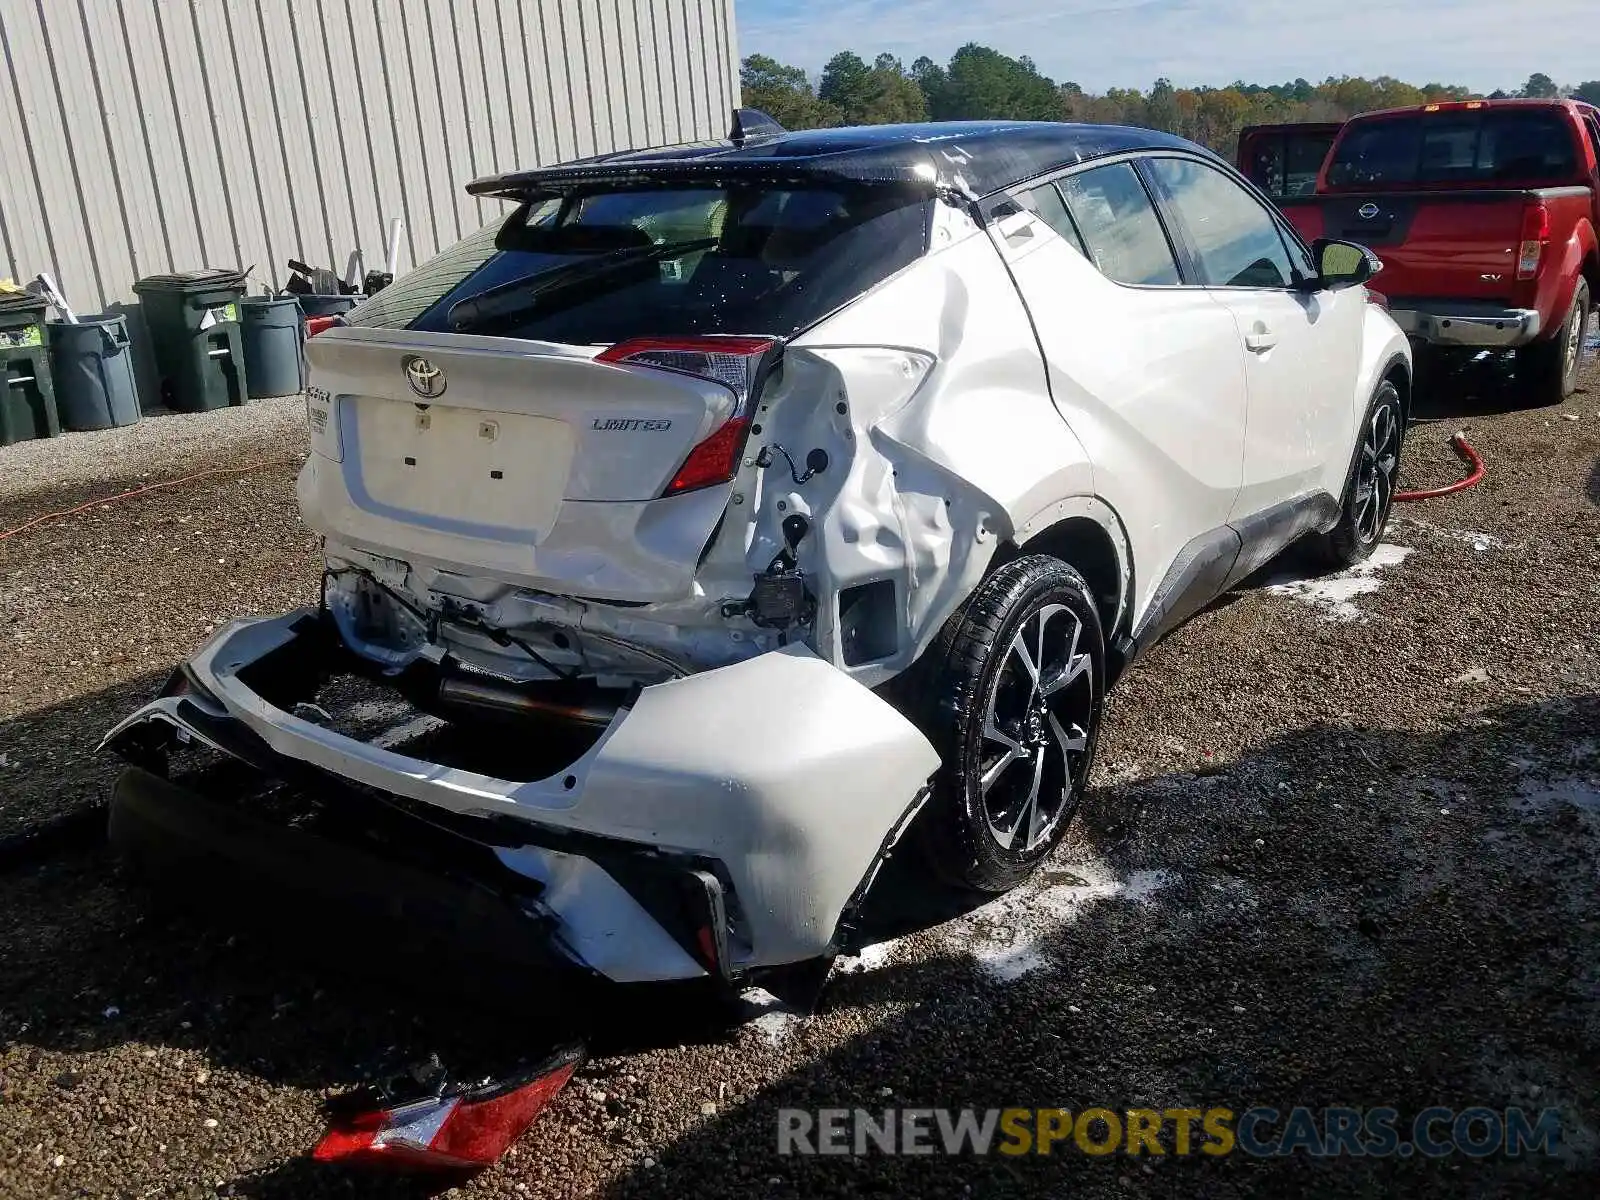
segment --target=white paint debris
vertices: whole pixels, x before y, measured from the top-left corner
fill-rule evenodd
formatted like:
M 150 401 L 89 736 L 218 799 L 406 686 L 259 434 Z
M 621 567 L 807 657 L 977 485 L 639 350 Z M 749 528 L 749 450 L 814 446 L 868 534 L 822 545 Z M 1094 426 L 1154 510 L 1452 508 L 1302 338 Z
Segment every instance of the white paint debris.
M 1506 544 L 1503 540 L 1492 535 L 1472 530 L 1443 527 L 1412 517 L 1396 518 L 1391 521 L 1392 526 L 1420 529 L 1442 538 L 1464 542 L 1471 545 L 1476 552 L 1485 553 L 1491 550 L 1504 549 Z
M 1574 808 L 1581 812 L 1600 816 L 1600 776 L 1583 776 L 1573 775 L 1540 782 L 1529 780 L 1520 784 L 1517 806 L 1523 814 L 1543 814 L 1558 806 Z
M 1474 667 L 1451 681 L 1456 684 L 1486 684 L 1490 682 L 1490 675 L 1483 667 Z
M 1091 904 L 1116 898 L 1144 905 L 1172 881 L 1166 871 L 1136 871 L 1125 880 L 1117 879 L 1107 864 L 1095 861 L 1046 872 L 1042 882 L 1025 886 L 988 904 L 939 931 L 942 942 L 971 955 L 983 972 L 1002 982 L 1011 982 L 1051 965 L 1051 957 L 1045 946 L 1045 938 L 1078 920 Z M 1051 883 L 1052 875 L 1068 875 L 1073 883 Z
M 760 1010 L 760 1014 L 748 1022 L 748 1027 L 764 1037 L 771 1046 L 779 1046 L 792 1036 L 804 1019 L 801 1015 L 786 1008 L 778 998 L 762 988 L 750 988 L 741 993 L 741 999 L 753 1008 Z
M 769 1046 L 780 1046 L 789 1039 L 800 1026 L 800 1018 L 793 1013 L 783 1013 L 777 1010 L 776 1013 L 762 1013 L 750 1023 L 750 1028 L 764 1037 Z
M 402 700 L 370 700 L 358 702 L 350 706 L 348 714 L 351 719 L 361 722 L 398 721 L 412 711 L 411 705 Z
M 1357 597 L 1375 592 L 1381 585 L 1380 572 L 1401 563 L 1413 553 L 1412 548 L 1384 543 L 1377 546 L 1367 560 L 1348 570 L 1332 575 L 1310 579 L 1280 577 L 1266 586 L 1267 593 L 1296 600 L 1311 606 L 1326 620 L 1338 622 L 1366 621 L 1366 615 L 1353 602 Z
M 443 726 L 445 722 L 438 718 L 430 715 L 422 715 L 412 720 L 384 731 L 371 740 L 371 745 L 380 749 L 389 749 L 415 739 Z
M 894 939 L 889 941 L 864 947 L 852 958 L 841 959 L 838 969 L 845 973 L 861 973 L 875 970 L 887 964 L 894 955 L 895 951 L 904 939 Z

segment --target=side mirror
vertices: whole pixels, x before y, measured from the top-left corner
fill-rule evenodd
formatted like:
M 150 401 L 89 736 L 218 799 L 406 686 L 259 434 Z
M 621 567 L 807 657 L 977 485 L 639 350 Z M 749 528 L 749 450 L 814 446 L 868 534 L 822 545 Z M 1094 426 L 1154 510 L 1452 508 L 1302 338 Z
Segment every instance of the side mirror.
M 1371 250 L 1354 242 L 1319 239 L 1312 247 L 1318 270 L 1317 287 L 1329 290 L 1340 290 L 1365 284 L 1383 270 L 1383 263 Z

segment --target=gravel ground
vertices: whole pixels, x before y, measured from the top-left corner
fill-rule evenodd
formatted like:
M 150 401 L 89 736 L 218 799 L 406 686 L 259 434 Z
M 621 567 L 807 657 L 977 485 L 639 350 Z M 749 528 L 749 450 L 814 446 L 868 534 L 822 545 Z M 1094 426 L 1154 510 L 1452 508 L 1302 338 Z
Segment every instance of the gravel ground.
M 580 1075 L 504 1162 L 461 1186 L 460 1196 L 1161 1195 L 1595 1195 L 1600 1187 L 1600 584 L 1600 370 L 1588 363 L 1585 390 L 1557 409 L 1516 410 L 1495 371 L 1478 367 L 1444 381 L 1406 450 L 1413 485 L 1457 477 L 1447 434 L 1462 427 L 1490 464 L 1488 480 L 1465 495 L 1402 509 L 1374 566 L 1330 581 L 1268 576 L 1213 607 L 1154 650 L 1115 693 L 1096 787 L 1051 867 L 1019 894 L 879 944 L 839 968 L 820 1013 L 804 1019 L 771 1007 L 733 1021 L 654 997 L 629 1004 Z M 530 1014 L 481 1013 L 468 983 L 456 1005 L 273 956 L 241 931 L 158 914 L 91 848 L 0 873 L 0 1196 L 429 1195 L 439 1190 L 315 1169 L 300 1156 L 318 1135 L 318 1098 L 383 1066 L 438 1055 L 450 1066 L 500 1061 L 537 1047 L 548 1026 Z M 303 599 L 315 583 L 310 541 L 294 520 L 288 467 L 116 505 L 3 543 L 7 657 L 0 669 L 0 818 L 16 827 L 103 792 L 111 771 L 87 753 L 106 721 L 227 614 Z M 1094 1158 L 779 1158 L 774 1151 L 777 1108 L 915 1106 L 1230 1106 L 1556 1107 L 1565 1145 L 1553 1160 Z M 894 880 L 878 916 L 886 935 L 930 923 L 926 900 Z M 299 446 L 287 427 L 214 451 L 217 460 Z
M 136 702 L 141 702 L 217 623 L 243 613 L 281 611 L 316 597 L 315 540 L 300 524 L 294 502 L 294 479 L 306 451 L 303 403 L 290 397 L 202 414 L 151 417 L 123 429 L 22 443 L 0 451 L 0 530 L 129 490 L 206 471 L 269 464 L 258 470 L 220 475 L 104 505 L 0 539 L 0 828 L 0 838 L 105 796 L 117 764 L 92 754 L 100 736 Z

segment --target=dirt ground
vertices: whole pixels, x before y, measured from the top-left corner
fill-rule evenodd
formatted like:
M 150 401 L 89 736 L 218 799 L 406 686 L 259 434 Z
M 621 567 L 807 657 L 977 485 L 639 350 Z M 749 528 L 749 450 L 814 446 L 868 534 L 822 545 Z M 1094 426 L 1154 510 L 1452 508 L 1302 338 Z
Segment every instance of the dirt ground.
M 753 997 L 735 1017 L 648 995 L 595 1020 L 595 1056 L 505 1161 L 449 1193 L 465 1196 L 1465 1196 L 1600 1195 L 1600 369 L 1590 360 L 1581 392 L 1559 408 L 1525 409 L 1492 363 L 1441 380 L 1409 437 L 1404 474 L 1416 486 L 1458 477 L 1447 435 L 1461 427 L 1490 464 L 1482 486 L 1449 499 L 1401 508 L 1374 563 L 1345 577 L 1305 580 L 1291 566 L 1228 597 L 1157 647 L 1114 692 L 1095 788 L 1051 867 L 1018 894 L 949 918 L 884 902 L 881 943 L 837 968 L 820 1012 L 805 1019 Z M 429 1196 L 442 1188 L 313 1167 L 303 1156 L 319 1135 L 318 1101 L 370 1073 L 437 1054 L 451 1068 L 513 1060 L 549 1036 L 536 1009 L 480 1015 L 478 985 L 445 983 L 428 992 L 312 966 L 216 921 L 166 915 L 119 876 L 105 849 L 63 838 L 0 867 L 0 1197 Z M 192 440 L 160 476 L 280 458 L 276 465 L 122 501 L 0 542 L 0 840 L 104 800 L 117 764 L 94 756 L 96 738 L 222 619 L 310 601 L 316 581 L 313 540 L 297 522 L 292 493 L 300 436 L 280 420 L 253 436 Z M 776 1153 L 779 1108 L 886 1107 L 1317 1107 L 1556 1108 L 1564 1130 L 1558 1154 L 1524 1159 L 1093 1156 L 786 1158 Z M 101 471 L 63 487 L 0 491 L 0 528 L 155 477 L 146 457 L 108 455 Z M 330 912 L 320 936 L 335 949 L 362 939 Z

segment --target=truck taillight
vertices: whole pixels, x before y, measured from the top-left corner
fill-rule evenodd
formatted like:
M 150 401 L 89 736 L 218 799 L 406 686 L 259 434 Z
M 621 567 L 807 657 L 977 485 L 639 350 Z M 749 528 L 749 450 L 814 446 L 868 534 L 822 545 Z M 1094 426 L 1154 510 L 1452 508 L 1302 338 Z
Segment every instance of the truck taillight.
M 735 405 L 732 413 L 691 451 L 664 492 L 669 496 L 728 482 L 735 476 L 751 425 L 755 394 L 765 356 L 777 344 L 772 338 L 723 336 L 676 338 L 637 338 L 619 343 L 598 354 L 596 361 L 647 366 L 693 375 L 725 385 L 734 393 Z
M 1551 227 L 1549 210 L 1543 202 L 1532 202 L 1524 209 L 1523 226 L 1518 257 L 1517 280 L 1531 280 L 1537 276 L 1544 250 L 1550 239 Z

